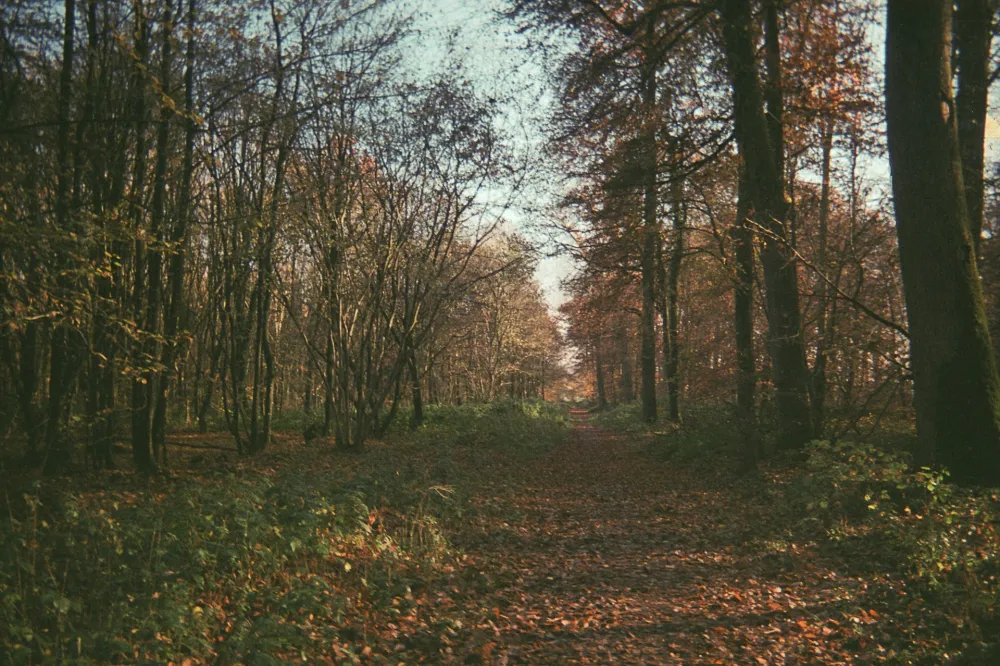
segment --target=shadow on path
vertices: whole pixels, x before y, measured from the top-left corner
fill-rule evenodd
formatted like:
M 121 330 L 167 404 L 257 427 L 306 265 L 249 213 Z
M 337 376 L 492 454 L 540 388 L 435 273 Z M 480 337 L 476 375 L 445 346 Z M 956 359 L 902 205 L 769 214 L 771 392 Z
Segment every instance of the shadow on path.
M 761 519 L 760 507 L 747 506 L 722 473 L 713 479 L 654 460 L 643 442 L 607 433 L 589 423 L 585 412 L 574 412 L 575 429 L 568 439 L 511 481 L 483 485 L 477 503 L 510 508 L 471 523 L 453 539 L 466 553 L 479 582 L 468 602 L 465 652 L 446 655 L 445 662 L 509 664 L 877 664 L 890 657 L 876 645 L 857 641 L 855 625 L 869 620 L 859 609 L 864 607 L 867 583 L 824 567 L 806 549 L 777 557 L 747 543 L 744 538 Z

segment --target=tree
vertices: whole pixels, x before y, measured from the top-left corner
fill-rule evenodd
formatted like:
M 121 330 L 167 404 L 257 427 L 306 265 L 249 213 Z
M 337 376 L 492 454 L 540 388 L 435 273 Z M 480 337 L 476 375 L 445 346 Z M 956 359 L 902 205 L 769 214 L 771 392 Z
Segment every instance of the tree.
M 984 190 L 984 149 L 990 76 L 989 71 L 990 52 L 993 34 L 994 11 L 989 0 L 959 0 L 956 4 L 953 23 L 957 93 L 955 100 L 955 112 L 957 116 L 958 138 L 962 164 L 962 177 L 966 200 L 966 212 L 970 234 L 978 259 L 983 226 Z
M 889 1 L 887 20 L 885 93 L 889 152 L 903 282 L 909 325 L 920 463 L 937 462 L 948 467 L 958 482 L 993 484 L 1000 482 L 1000 386 L 986 319 L 964 189 L 949 55 L 952 7 L 946 0 Z
M 788 208 L 784 183 L 780 114 L 776 111 L 773 99 L 769 99 L 767 114 L 757 70 L 749 0 L 724 0 L 720 10 L 724 36 L 726 56 L 731 78 L 736 136 L 745 165 L 748 189 L 763 240 L 760 256 L 766 287 L 768 322 L 768 340 L 776 393 L 780 434 L 779 447 L 790 448 L 801 446 L 812 437 L 808 372 L 802 335 L 796 262 L 788 241 L 786 227 Z M 780 60 L 771 45 L 768 62 L 769 74 L 775 78 L 780 70 Z M 777 19 L 769 16 L 769 32 L 776 30 Z M 778 38 L 774 34 L 767 41 L 772 44 Z

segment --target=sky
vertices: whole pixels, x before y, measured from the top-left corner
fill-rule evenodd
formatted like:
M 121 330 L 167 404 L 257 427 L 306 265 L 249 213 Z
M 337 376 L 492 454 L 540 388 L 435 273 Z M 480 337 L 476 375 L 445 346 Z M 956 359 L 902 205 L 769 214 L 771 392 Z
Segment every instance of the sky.
M 537 153 L 541 146 L 542 136 L 537 122 L 539 112 L 543 110 L 545 96 L 545 77 L 540 69 L 522 49 L 523 38 L 511 34 L 510 26 L 497 19 L 494 12 L 503 5 L 502 0 L 423 0 L 419 6 L 420 18 L 416 24 L 421 36 L 414 43 L 412 56 L 417 63 L 430 69 L 445 62 L 448 55 L 446 45 L 453 35 L 456 51 L 481 92 L 488 95 L 492 87 L 501 86 L 507 89 L 517 89 L 511 106 L 506 110 L 509 129 L 518 133 L 522 146 Z M 512 227 L 539 244 L 542 256 L 535 276 L 543 289 L 550 308 L 554 312 L 567 297 L 559 285 L 573 270 L 572 260 L 566 256 L 550 256 L 553 248 L 544 242 L 544 234 L 537 231 L 547 223 L 542 212 L 528 214 L 515 210 L 506 214 Z
M 413 62 L 430 69 L 445 62 L 449 37 L 453 37 L 456 52 L 483 93 L 490 94 L 490 87 L 502 78 L 506 85 L 524 85 L 524 91 L 515 96 L 515 107 L 510 109 L 508 120 L 513 129 L 523 130 L 523 139 L 534 149 L 540 148 L 542 139 L 537 121 L 539 112 L 544 113 L 545 77 L 538 65 L 531 62 L 521 47 L 524 38 L 510 35 L 510 27 L 497 20 L 494 11 L 503 5 L 503 0 L 424 0 L 418 4 L 420 18 L 416 24 L 421 36 L 414 41 Z M 542 255 L 536 275 L 553 313 L 567 297 L 561 286 L 561 281 L 573 272 L 573 261 L 566 255 L 552 256 L 552 248 L 545 245 L 537 227 L 545 225 L 544 212 L 525 216 L 514 211 L 508 214 L 512 226 L 540 244 Z M 1000 114 L 993 103 L 986 127 L 988 157 L 991 161 L 1000 157 Z M 888 163 L 883 159 L 881 163 L 871 165 L 870 175 L 888 184 Z M 874 25 L 871 35 L 878 60 L 883 48 L 884 31 L 880 25 Z

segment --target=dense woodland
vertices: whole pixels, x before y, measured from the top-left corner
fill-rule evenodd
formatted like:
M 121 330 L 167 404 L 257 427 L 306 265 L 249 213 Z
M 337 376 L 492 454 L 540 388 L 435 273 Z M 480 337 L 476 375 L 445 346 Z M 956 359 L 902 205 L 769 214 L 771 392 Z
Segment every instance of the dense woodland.
M 991 44 L 994 15 L 986 2 L 950 4 L 890 3 L 887 18 L 876 3 L 853 2 L 673 3 L 647 3 L 610 10 L 599 3 L 524 3 L 513 12 L 525 25 L 542 24 L 550 34 L 578 39 L 577 49 L 556 70 L 561 102 L 553 124 L 552 153 L 572 176 L 572 188 L 562 202 L 564 228 L 581 267 L 567 285 L 573 298 L 563 307 L 573 344 L 580 350 L 600 404 L 639 397 L 645 420 L 681 420 L 681 402 L 732 401 L 746 417 L 749 457 L 801 447 L 810 440 L 863 435 L 862 422 L 915 418 L 919 440 L 913 447 L 920 464 L 944 463 L 961 482 L 998 483 L 995 350 L 988 329 L 997 319 L 991 271 L 976 268 L 997 252 L 993 247 L 994 208 L 984 175 L 987 98 L 996 70 Z M 753 427 L 759 417 L 773 425 L 773 439 L 758 443 Z M 874 40 L 876 25 L 888 30 L 884 52 Z M 951 48 L 954 67 L 940 56 Z
M 986 653 L 998 641 L 997 494 L 1000 483 L 1000 244 L 1000 168 L 989 148 L 991 86 L 1000 75 L 1000 14 L 990 0 L 508 0 L 483 7 L 497 48 L 519 64 L 501 77 L 467 55 L 457 32 L 424 33 L 426 14 L 402 0 L 11 0 L 0 5 L 0 465 L 8 523 L 0 532 L 0 663 L 384 663 L 655 663 L 729 663 L 839 663 L 879 646 L 868 663 L 939 663 Z M 514 592 L 528 583 L 511 568 L 525 552 L 504 542 L 506 506 L 531 534 L 551 534 L 529 494 L 547 487 L 543 505 L 578 492 L 575 477 L 594 485 L 578 502 L 608 502 L 603 473 L 660 500 L 619 508 L 640 520 L 624 562 L 648 548 L 656 560 L 660 512 L 691 511 L 678 528 L 703 548 L 792 563 L 776 573 L 720 574 L 719 588 L 782 575 L 818 591 L 819 568 L 883 557 L 897 564 L 843 575 L 890 592 L 811 631 L 793 616 L 800 646 L 736 655 L 694 626 L 678 644 L 631 636 L 604 652 L 552 653 L 590 638 L 540 633 L 530 648 L 504 641 L 543 624 Z M 725 510 L 696 484 L 714 484 L 757 533 L 697 536 L 698 514 L 723 524 Z M 547 255 L 572 261 L 559 296 L 542 290 L 538 268 Z M 564 633 L 591 626 L 552 598 L 538 603 Z M 688 582 L 656 572 L 650 609 Z M 913 626 L 916 634 L 857 633 L 895 611 L 891 626 Z M 647 463 L 703 500 L 660 489 Z M 537 566 L 557 571 L 566 552 L 541 548 Z M 886 600 L 907 594 L 927 602 L 919 611 Z M 533 464 L 546 472 L 518 485 Z M 719 603 L 753 597 L 743 588 Z M 835 627 L 849 616 L 855 636 Z
M 402 401 L 413 403 L 418 424 L 423 400 L 455 402 L 541 395 L 545 370 L 557 368 L 559 333 L 532 278 L 534 259 L 530 246 L 503 223 L 518 188 L 519 159 L 498 127 L 499 101 L 472 87 L 459 62 L 421 77 L 405 75 L 400 50 L 412 42 L 411 17 L 393 3 L 218 3 L 14 2 L 3 9 L 3 372 L 5 427 L 23 431 L 25 457 L 55 473 L 75 462 L 110 468 L 114 442 L 129 439 L 135 465 L 148 473 L 167 461 L 166 431 L 171 424 L 224 425 L 242 454 L 266 448 L 276 414 L 292 409 L 313 413 L 320 430 L 347 448 L 385 431 Z

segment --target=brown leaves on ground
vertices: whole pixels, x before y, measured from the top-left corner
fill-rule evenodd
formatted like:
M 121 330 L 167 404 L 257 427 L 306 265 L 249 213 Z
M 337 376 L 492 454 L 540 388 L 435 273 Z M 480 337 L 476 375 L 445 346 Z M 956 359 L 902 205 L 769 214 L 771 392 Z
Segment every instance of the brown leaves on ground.
M 961 619 L 947 617 L 907 589 L 905 578 L 879 563 L 877 552 L 858 564 L 813 543 L 795 543 L 773 519 L 767 493 L 750 493 L 724 468 L 679 467 L 652 457 L 645 442 L 602 432 L 577 413 L 577 425 L 564 443 L 530 460 L 498 450 L 455 449 L 448 451 L 448 475 L 468 504 L 461 514 L 443 518 L 442 529 L 454 548 L 427 560 L 401 558 L 386 584 L 395 590 L 389 595 L 375 593 L 364 551 L 350 554 L 355 567 L 331 579 L 350 603 L 335 644 L 326 644 L 323 654 L 306 655 L 309 663 L 432 664 L 738 664 L 783 666 L 814 664 L 941 664 L 949 650 L 960 651 L 970 634 Z M 226 466 L 237 474 L 274 474 L 300 469 L 344 479 L 379 465 L 398 465 L 434 484 L 442 466 L 431 446 L 375 444 L 366 455 L 338 454 L 288 441 L 248 462 L 220 452 L 204 464 L 189 454 L 175 458 L 175 476 L 210 474 L 212 466 Z M 375 506 L 368 524 L 382 530 L 381 520 L 395 521 L 393 506 Z M 155 480 L 153 493 L 169 491 L 170 479 Z M 136 481 L 134 475 L 122 475 L 122 491 Z M 781 485 L 778 479 L 766 476 L 754 483 Z M 89 486 L 86 476 L 75 484 Z
M 467 557 L 451 576 L 433 582 L 427 592 L 429 617 L 416 619 L 424 628 L 408 633 L 401 622 L 388 629 L 397 651 L 385 663 L 547 664 L 814 664 L 941 663 L 944 648 L 939 641 L 955 623 L 909 595 L 899 576 L 849 574 L 855 568 L 819 552 L 815 544 L 789 544 L 777 538 L 767 548 L 767 504 L 747 500 L 728 473 L 677 469 L 651 459 L 644 444 L 605 433 L 581 421 L 567 442 L 515 476 L 501 467 L 486 471 L 473 501 L 489 509 L 450 537 Z M 878 562 L 867 562 L 865 568 L 878 570 Z

